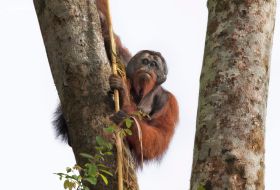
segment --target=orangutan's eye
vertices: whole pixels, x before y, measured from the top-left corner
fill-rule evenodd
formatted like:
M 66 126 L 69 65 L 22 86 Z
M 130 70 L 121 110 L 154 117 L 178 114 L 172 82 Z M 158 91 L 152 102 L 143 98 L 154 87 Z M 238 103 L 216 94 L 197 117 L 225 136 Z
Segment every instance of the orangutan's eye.
M 158 63 L 156 61 L 152 61 L 151 63 L 150 61 L 150 66 L 153 67 L 158 67 Z
M 144 58 L 142 61 L 142 62 L 144 65 L 148 65 L 149 63 L 148 59 Z

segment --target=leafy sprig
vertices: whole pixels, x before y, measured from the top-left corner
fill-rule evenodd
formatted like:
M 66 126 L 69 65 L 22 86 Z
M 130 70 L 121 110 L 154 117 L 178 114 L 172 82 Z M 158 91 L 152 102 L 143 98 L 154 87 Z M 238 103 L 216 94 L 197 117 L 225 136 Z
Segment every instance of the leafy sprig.
M 83 167 L 76 164 L 72 167 L 66 167 L 66 173 L 54 173 L 59 176 L 59 179 L 64 181 L 63 186 L 65 190 L 90 190 L 86 184 L 89 184 L 95 186 L 100 178 L 107 186 L 109 183 L 108 176 L 113 176 L 113 174 L 108 166 L 104 165 L 105 157 L 113 155 L 112 151 L 113 147 L 113 144 L 100 136 L 96 136 L 95 155 L 91 155 L 86 153 L 80 153 L 81 157 L 87 160 L 86 164 Z M 128 135 L 132 135 L 132 131 L 130 129 L 133 124 L 133 120 L 129 118 L 125 118 L 123 122 L 125 127 L 119 128 L 116 124 L 112 124 L 105 128 L 104 127 L 104 131 L 111 134 L 116 134 L 117 131 L 120 130 L 121 137 L 123 138 Z

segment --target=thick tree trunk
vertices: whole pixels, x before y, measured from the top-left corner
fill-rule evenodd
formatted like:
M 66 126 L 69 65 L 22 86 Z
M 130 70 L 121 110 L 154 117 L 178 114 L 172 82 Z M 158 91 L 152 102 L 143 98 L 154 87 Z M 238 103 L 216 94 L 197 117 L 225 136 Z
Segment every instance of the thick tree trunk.
M 264 141 L 266 106 L 268 88 L 270 56 L 275 19 L 275 12 L 276 4 L 275 0 L 208 0 L 209 17 L 203 66 L 200 81 L 200 92 L 194 153 L 191 183 L 191 190 L 203 189 L 210 190 L 249 190 L 264 189 Z
M 103 39 L 100 29 L 100 24 L 97 9 L 96 11 L 95 1 L 91 0 L 69 0 L 65 1 L 59 0 L 34 0 L 34 2 L 44 41 L 50 66 L 54 80 L 61 102 L 64 114 L 69 126 L 69 131 L 72 147 L 78 164 L 83 165 L 84 161 L 79 154 L 84 153 L 94 154 L 95 150 L 95 136 L 102 134 L 102 128 L 107 126 L 109 122 L 108 116 L 113 113 L 113 107 L 110 103 L 107 93 L 109 89 L 108 80 L 111 70 L 104 47 Z M 130 189 L 138 189 L 134 166 L 132 166 L 125 177 L 125 188 Z M 94 189 L 117 189 L 117 180 L 116 175 L 109 179 L 109 185 L 105 186 L 101 181 Z M 106 160 L 106 165 L 111 167 L 114 172 L 116 171 L 116 158 L 112 156 L 110 159 Z M 124 166 L 132 165 L 124 162 Z

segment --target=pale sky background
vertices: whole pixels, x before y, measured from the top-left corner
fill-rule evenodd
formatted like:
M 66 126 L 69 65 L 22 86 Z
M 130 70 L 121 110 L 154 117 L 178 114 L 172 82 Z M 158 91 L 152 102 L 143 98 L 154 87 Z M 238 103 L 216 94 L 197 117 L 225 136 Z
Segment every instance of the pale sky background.
M 74 159 L 71 148 L 55 139 L 53 128 L 51 124 L 53 113 L 58 102 L 58 96 L 51 75 L 35 11 L 31 0 L 0 0 L 0 87 L 1 91 L 0 100 L 0 173 L 1 189 L 10 190 L 22 189 L 35 190 L 63 190 L 62 182 L 52 173 L 64 171 L 65 167 L 74 165 Z M 169 77 L 164 86 L 177 96 L 180 106 L 180 121 L 175 135 L 168 151 L 161 163 L 150 164 L 144 167 L 143 171 L 139 172 L 139 183 L 142 190 L 185 190 L 189 189 L 197 107 L 199 84 L 199 79 L 203 56 L 207 19 L 206 0 L 112 0 L 111 4 L 115 31 L 120 35 L 123 42 L 133 53 L 143 49 L 160 50 L 166 59 L 169 67 Z M 275 28 L 268 104 L 266 138 L 266 189 L 271 190 L 279 189 L 280 155 L 280 129 L 279 124 L 280 90 L 279 86 L 280 78 L 280 18 L 278 14 Z

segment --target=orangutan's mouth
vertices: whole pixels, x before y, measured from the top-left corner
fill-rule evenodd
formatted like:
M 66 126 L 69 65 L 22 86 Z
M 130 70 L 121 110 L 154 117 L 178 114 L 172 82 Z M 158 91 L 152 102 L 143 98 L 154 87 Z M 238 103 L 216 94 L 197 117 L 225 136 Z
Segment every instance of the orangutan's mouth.
M 148 73 L 150 72 L 144 71 L 140 71 L 135 74 L 137 75 L 136 78 L 138 79 L 136 79 L 138 88 L 137 93 L 140 98 L 142 98 L 145 92 L 145 88 L 147 84 L 148 85 L 153 78 L 152 74 Z
M 140 81 L 144 81 L 142 82 L 146 81 L 149 81 L 152 77 L 152 75 L 146 72 L 141 72 L 138 74 Z

